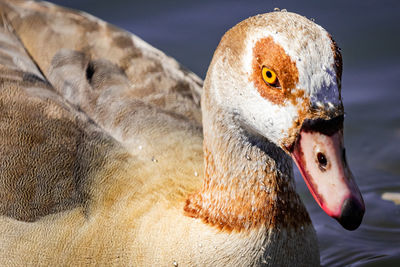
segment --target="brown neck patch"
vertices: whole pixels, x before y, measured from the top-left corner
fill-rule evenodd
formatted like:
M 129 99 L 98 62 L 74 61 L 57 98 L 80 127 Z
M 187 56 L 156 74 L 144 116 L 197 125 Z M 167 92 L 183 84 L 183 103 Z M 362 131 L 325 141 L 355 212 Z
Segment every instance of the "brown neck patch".
M 299 95 L 291 91 L 295 88 L 299 78 L 296 63 L 287 55 L 282 47 L 273 41 L 272 36 L 258 40 L 253 49 L 253 59 L 252 64 L 253 72 L 251 78 L 255 86 L 262 97 L 276 104 L 283 105 L 285 100 L 289 100 L 294 104 Z M 276 72 L 278 78 L 282 88 L 275 88 L 266 84 L 263 79 L 261 71 L 262 66 L 266 66 Z
M 203 222 L 227 231 L 242 231 L 264 226 L 268 229 L 275 228 L 284 228 L 297 229 L 302 226 L 312 224 L 306 210 L 295 190 L 292 174 L 292 164 L 290 160 L 282 150 L 276 147 L 270 149 L 275 156 L 270 156 L 256 145 L 252 145 L 239 136 L 236 129 L 231 132 L 225 127 L 214 124 L 212 132 L 205 129 L 204 150 L 205 174 L 202 188 L 197 192 L 189 196 L 184 207 L 185 214 L 190 217 L 202 219 Z

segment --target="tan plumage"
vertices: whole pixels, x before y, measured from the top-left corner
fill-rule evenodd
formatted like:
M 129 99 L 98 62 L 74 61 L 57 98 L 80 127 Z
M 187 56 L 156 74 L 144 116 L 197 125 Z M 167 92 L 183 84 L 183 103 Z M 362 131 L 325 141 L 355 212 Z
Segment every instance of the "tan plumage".
M 63 8 L 44 2 L 2 0 L 0 4 L 2 18 L 0 26 L 0 226 L 0 262 L 10 266 L 33 265 L 62 265 L 199 266 L 300 265 L 307 266 L 319 264 L 318 244 L 309 216 L 295 190 L 290 159 L 281 148 L 271 143 L 250 143 L 255 140 L 243 140 L 230 122 L 231 118 L 212 99 L 212 78 L 207 78 L 202 101 L 203 123 L 200 102 L 202 81 L 194 74 L 184 69 L 175 61 L 136 37 L 87 14 Z M 221 57 L 226 45 L 233 43 L 225 60 L 235 68 L 244 46 L 247 28 L 261 22 L 254 17 L 226 34 L 214 58 Z M 328 118 L 338 114 L 343 109 L 325 111 L 321 109 L 308 113 L 309 104 L 302 104 L 302 119 L 319 117 Z M 302 121 L 293 126 L 285 140 L 294 140 Z M 206 163 L 204 174 L 203 153 L 203 126 L 207 127 L 204 144 Z M 259 182 L 274 193 L 269 194 L 255 186 Z M 214 59 L 207 77 L 214 77 L 212 71 L 218 62 Z M 247 176 L 248 180 L 239 181 L 235 175 Z M 296 95 L 307 100 L 306 94 L 301 92 Z M 271 17 L 272 22 L 279 24 L 278 17 Z

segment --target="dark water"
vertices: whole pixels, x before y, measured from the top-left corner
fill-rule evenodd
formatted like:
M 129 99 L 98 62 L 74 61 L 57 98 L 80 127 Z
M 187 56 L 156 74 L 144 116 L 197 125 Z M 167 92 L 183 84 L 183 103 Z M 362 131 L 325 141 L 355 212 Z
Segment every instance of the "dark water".
M 310 213 L 319 238 L 322 264 L 328 266 L 400 266 L 400 206 L 381 198 L 382 192 L 400 192 L 400 1 L 379 1 L 375 0 L 353 1 L 349 0 L 331 1 L 312 0 L 307 2 L 294 0 L 280 1 L 210 1 L 161 1 L 142 0 L 138 1 L 61 0 L 52 2 L 83 10 L 132 32 L 173 57 L 200 76 L 204 77 L 213 52 L 224 32 L 241 20 L 253 15 L 272 11 L 274 7 L 285 8 L 313 19 L 331 33 L 341 47 L 344 59 L 343 94 L 346 113 L 345 126 L 345 140 L 349 163 L 366 202 L 366 213 L 361 227 L 353 232 L 346 231 L 335 221 L 326 215 L 317 205 L 297 172 L 298 191 L 302 196 Z

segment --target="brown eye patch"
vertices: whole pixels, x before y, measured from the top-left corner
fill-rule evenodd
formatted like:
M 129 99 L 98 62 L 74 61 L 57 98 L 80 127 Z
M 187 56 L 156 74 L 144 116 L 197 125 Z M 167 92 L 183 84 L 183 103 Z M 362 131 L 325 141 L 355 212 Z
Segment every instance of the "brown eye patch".
M 295 88 L 298 81 L 298 71 L 296 65 L 285 52 L 281 46 L 275 43 L 271 37 L 269 37 L 258 40 L 253 49 L 253 58 L 252 67 L 253 71 L 251 79 L 261 96 L 276 104 L 283 105 L 285 98 L 295 102 L 295 97 L 291 95 L 291 89 Z M 277 90 L 266 83 L 263 78 L 262 70 L 262 66 L 268 66 L 273 67 L 280 84 L 281 90 Z

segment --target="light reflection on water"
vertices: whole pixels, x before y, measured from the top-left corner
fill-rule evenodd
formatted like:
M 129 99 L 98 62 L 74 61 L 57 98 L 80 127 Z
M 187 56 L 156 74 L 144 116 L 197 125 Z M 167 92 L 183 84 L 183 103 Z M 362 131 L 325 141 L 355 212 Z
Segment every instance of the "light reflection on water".
M 307 2 L 294 0 L 272 1 L 253 0 L 249 1 L 160 1 L 112 1 L 97 1 L 59 0 L 54 2 L 74 8 L 84 10 L 105 20 L 135 33 L 148 42 L 172 56 L 203 78 L 215 48 L 224 32 L 241 20 L 250 16 L 271 11 L 277 6 L 313 18 L 331 33 L 342 48 L 344 60 L 343 94 L 346 113 L 345 126 L 345 141 L 348 161 L 365 200 L 366 212 L 361 228 L 349 233 L 321 210 L 310 195 L 297 170 L 295 170 L 298 190 L 306 204 L 318 234 L 322 264 L 328 266 L 400 266 L 400 206 L 380 198 L 383 191 L 400 192 L 400 49 L 400 2 L 371 0 L 359 1 L 322 1 L 312 0 Z

